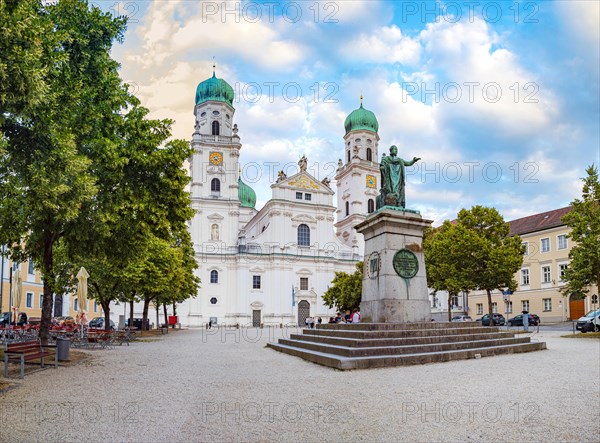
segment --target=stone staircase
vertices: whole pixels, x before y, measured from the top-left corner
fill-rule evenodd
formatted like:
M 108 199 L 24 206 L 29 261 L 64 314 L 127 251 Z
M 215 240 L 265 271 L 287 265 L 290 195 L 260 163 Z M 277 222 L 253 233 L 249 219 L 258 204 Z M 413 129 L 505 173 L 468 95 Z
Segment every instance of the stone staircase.
M 545 342 L 531 342 L 529 336 L 516 336 L 511 332 L 501 330 L 497 327 L 483 327 L 479 322 L 430 322 L 428 323 L 372 323 L 350 324 L 328 324 L 318 325 L 316 329 L 304 329 L 302 334 L 292 334 L 289 339 L 279 339 L 277 343 L 269 343 L 268 346 L 278 351 L 303 358 L 309 361 L 341 370 L 360 369 L 420 364 L 542 350 L 547 348 Z

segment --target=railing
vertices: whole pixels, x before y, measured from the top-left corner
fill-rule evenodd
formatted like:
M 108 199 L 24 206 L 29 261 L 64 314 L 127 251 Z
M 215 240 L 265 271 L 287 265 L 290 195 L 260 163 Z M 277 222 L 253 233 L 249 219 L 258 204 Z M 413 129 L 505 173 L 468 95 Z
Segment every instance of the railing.
M 201 134 L 200 136 L 200 140 L 204 142 L 221 143 L 231 143 L 233 138 L 232 136 L 216 135 L 205 134 Z

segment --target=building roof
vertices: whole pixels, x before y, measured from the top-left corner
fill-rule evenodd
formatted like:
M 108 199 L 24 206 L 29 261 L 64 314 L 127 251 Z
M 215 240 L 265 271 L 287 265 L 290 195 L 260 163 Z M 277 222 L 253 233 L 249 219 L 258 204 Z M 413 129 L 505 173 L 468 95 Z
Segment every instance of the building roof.
M 545 212 L 510 221 L 509 223 L 510 227 L 510 235 L 520 235 L 544 230 L 565 225 L 565 223 L 561 221 L 561 218 L 572 210 L 572 206 L 566 207 Z
M 377 133 L 379 127 L 378 122 L 373 112 L 364 108 L 361 101 L 360 107 L 349 114 L 346 119 L 344 123 L 346 134 L 354 130 L 366 130 L 371 131 Z
M 213 76 L 210 78 L 202 82 L 197 86 L 196 95 L 196 105 L 209 101 L 219 101 L 224 102 L 232 106 L 234 98 L 234 89 L 224 80 L 216 77 L 215 73 L 213 71 Z

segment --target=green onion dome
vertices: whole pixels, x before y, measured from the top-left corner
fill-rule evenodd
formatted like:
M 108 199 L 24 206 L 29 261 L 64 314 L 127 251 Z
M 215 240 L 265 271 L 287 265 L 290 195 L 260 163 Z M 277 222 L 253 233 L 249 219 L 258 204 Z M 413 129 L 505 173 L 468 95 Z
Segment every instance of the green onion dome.
M 234 89 L 225 81 L 223 79 L 217 78 L 213 71 L 213 76 L 210 78 L 202 82 L 197 86 L 196 95 L 196 105 L 209 101 L 217 101 L 224 102 L 232 106 L 234 95 Z
M 359 108 L 351 112 L 347 117 L 344 123 L 346 134 L 354 130 L 365 130 L 372 131 L 377 133 L 379 125 L 377 120 L 373 112 L 368 110 L 364 109 L 361 101 L 361 104 Z
M 241 206 L 244 207 L 255 208 L 256 200 L 256 194 L 254 190 L 249 186 L 242 181 L 241 178 L 238 178 L 238 198 L 241 202 Z

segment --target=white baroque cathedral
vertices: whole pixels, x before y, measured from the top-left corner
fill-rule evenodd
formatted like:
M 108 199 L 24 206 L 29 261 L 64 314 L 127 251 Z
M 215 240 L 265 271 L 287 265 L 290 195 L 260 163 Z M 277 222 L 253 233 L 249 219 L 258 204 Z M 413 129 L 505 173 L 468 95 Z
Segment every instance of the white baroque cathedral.
M 328 177 L 320 181 L 307 172 L 307 159 L 303 156 L 298 163 L 299 173 L 288 177 L 281 171 L 272 187 L 272 198 L 259 210 L 255 209 L 256 193 L 240 178 L 242 143 L 237 126 L 234 122 L 234 91 L 226 81 L 216 77 L 213 71 L 213 76 L 197 85 L 194 110 L 195 126 L 191 141 L 193 152 L 190 163 L 192 207 L 196 212 L 189 226 L 199 267 L 196 271 L 202 282 L 197 297 L 184 302 L 176 308 L 182 326 L 202 326 L 208 323 L 246 326 L 300 324 L 309 316 L 322 317 L 324 323 L 336 312 L 323 304 L 322 297 L 337 272 L 354 273 L 356 262 L 363 259 L 364 239 L 353 228 L 374 210 L 380 176 L 378 158 L 378 123 L 374 114 L 361 105 L 345 119 L 344 153 L 334 178 L 336 193 Z M 332 200 L 337 193 L 336 206 Z

